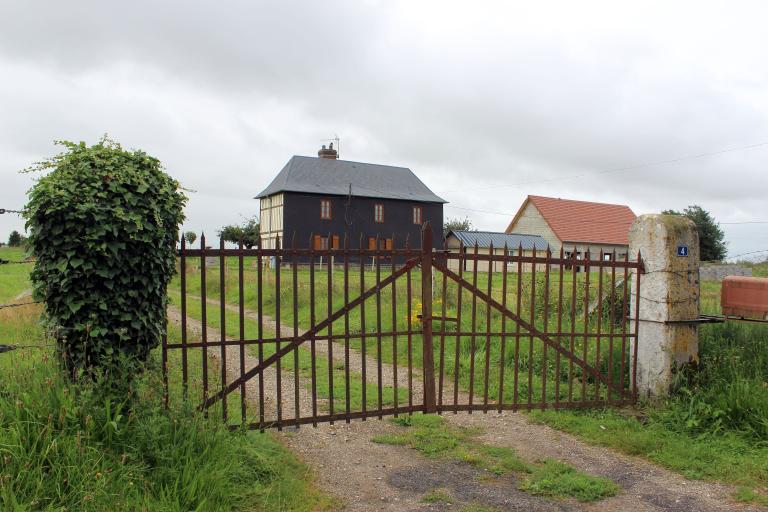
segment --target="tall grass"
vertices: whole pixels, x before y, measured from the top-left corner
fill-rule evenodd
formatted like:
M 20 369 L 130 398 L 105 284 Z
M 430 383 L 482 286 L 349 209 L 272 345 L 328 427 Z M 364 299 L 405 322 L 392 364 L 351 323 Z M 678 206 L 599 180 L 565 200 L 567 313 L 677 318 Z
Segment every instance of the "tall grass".
M 678 377 L 678 392 L 661 418 L 673 428 L 697 434 L 711 434 L 732 432 L 751 440 L 768 446 L 768 324 L 729 321 L 722 324 L 705 325 L 700 328 L 699 350 L 700 364 L 681 373 Z M 720 288 L 719 283 L 705 282 L 702 286 L 702 309 L 704 313 L 716 314 L 720 312 L 719 294 Z
M 27 355 L 27 361 L 6 372 L 0 395 L 0 510 L 159 510 L 164 511 L 265 509 L 296 510 L 310 509 L 307 486 L 303 481 L 307 471 L 272 436 L 245 432 L 229 432 L 218 420 L 206 419 L 184 404 L 169 410 L 162 407 L 159 375 L 155 368 L 139 380 L 134 398 L 111 396 L 93 384 L 73 384 L 65 381 L 49 356 L 36 360 Z

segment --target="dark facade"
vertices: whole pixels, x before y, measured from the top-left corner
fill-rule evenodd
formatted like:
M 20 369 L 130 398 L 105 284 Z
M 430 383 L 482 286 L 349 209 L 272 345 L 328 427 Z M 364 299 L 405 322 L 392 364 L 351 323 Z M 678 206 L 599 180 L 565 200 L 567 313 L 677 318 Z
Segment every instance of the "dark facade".
M 318 157 L 293 156 L 265 189 L 256 196 L 260 201 L 262 247 L 274 248 L 279 238 L 282 247 L 289 247 L 295 243 L 296 248 L 339 249 L 344 247 L 345 236 L 349 248 L 356 249 L 360 248 L 386 250 L 405 247 L 407 239 L 410 248 L 421 248 L 421 232 L 424 222 L 430 222 L 433 232 L 433 244 L 435 248 L 443 247 L 443 199 L 435 195 L 409 168 L 342 160 L 332 146 L 318 150 Z
M 289 247 L 294 236 L 297 247 L 316 247 L 320 244 L 328 248 L 343 247 L 345 234 L 349 237 L 348 242 L 350 248 L 359 248 L 361 240 L 364 248 L 371 248 L 377 237 L 379 238 L 379 247 L 384 249 L 404 247 L 407 236 L 411 247 L 420 247 L 420 241 L 422 225 L 414 222 L 414 207 L 421 208 L 421 223 L 429 221 L 432 225 L 434 248 L 443 248 L 443 204 L 439 203 L 367 197 L 345 196 L 283 192 L 283 246 Z M 321 219 L 321 201 L 330 201 L 330 219 Z M 383 216 L 382 222 L 376 222 L 376 205 L 380 205 Z

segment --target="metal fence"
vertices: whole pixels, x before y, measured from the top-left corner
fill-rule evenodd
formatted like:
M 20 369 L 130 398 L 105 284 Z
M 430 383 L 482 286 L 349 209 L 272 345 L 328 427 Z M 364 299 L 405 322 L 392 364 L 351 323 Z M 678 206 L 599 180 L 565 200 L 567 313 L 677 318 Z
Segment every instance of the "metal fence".
M 200 399 L 200 409 L 215 410 L 232 426 L 246 425 L 258 429 L 421 412 L 476 411 L 579 407 L 630 403 L 636 399 L 636 323 L 629 320 L 630 293 L 638 295 L 642 261 L 588 256 L 577 261 L 548 251 L 525 255 L 514 247 L 481 255 L 478 248 L 433 250 L 431 227 L 426 224 L 418 248 L 394 241 L 388 249 L 350 248 L 348 239 L 337 249 L 285 247 L 244 249 L 206 248 L 203 236 L 198 249 L 188 248 L 183 240 L 179 254 L 179 278 L 170 290 L 174 306 L 169 324 L 169 339 L 163 341 L 163 365 L 169 397 Z M 485 261 L 496 271 L 480 272 L 477 263 Z M 180 378 L 168 370 L 172 364 L 181 367 Z

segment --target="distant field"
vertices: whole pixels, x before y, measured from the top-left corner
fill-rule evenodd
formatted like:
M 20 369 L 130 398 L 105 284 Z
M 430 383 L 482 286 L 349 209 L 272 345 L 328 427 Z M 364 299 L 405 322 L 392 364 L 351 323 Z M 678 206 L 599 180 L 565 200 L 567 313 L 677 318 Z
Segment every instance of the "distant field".
M 24 291 L 30 288 L 28 276 L 33 264 L 20 264 L 10 263 L 0 265 L 0 303 L 6 303 L 12 300 Z M 24 260 L 25 256 L 24 250 L 20 248 L 0 247 L 0 260 L 7 260 L 12 262 Z

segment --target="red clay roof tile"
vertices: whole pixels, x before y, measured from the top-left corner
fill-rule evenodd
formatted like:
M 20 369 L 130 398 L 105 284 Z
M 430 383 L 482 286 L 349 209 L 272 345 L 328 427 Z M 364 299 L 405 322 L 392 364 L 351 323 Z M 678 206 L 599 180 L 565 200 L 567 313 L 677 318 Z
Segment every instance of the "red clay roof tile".
M 628 206 L 584 201 L 570 200 L 529 195 L 529 199 L 539 211 L 559 239 L 563 242 L 583 242 L 628 245 L 628 235 L 630 227 L 636 216 Z

